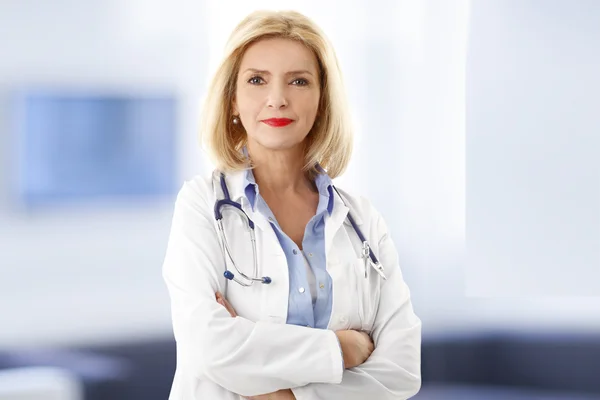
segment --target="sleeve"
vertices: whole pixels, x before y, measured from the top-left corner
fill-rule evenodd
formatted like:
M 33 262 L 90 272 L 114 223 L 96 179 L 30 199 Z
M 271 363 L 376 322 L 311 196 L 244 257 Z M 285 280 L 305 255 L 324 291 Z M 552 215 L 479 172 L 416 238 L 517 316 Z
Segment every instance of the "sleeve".
M 312 382 L 339 383 L 343 377 L 342 358 L 336 334 L 332 331 L 311 329 L 299 326 L 260 321 L 256 323 L 240 317 L 232 318 L 226 310 L 215 301 L 215 292 L 223 291 L 225 280 L 223 276 L 224 262 L 212 215 L 213 205 L 206 200 L 206 196 L 199 184 L 186 182 L 177 197 L 166 254 L 162 269 L 162 274 L 170 296 L 173 328 L 178 352 L 178 369 L 184 369 L 184 374 L 199 379 L 209 379 L 227 390 L 243 396 L 252 396 L 307 384 Z
M 318 399 L 341 400 L 361 400 L 368 398 L 383 400 L 392 400 L 407 399 L 413 396 L 421 389 L 421 320 L 414 314 L 409 289 L 403 279 L 398 260 L 398 254 L 390 237 L 385 222 L 376 212 L 377 230 L 380 238 L 378 247 L 380 262 L 384 265 L 387 278 L 382 284 L 379 306 L 371 334 L 375 347 L 370 357 L 361 365 L 344 371 L 341 384 L 335 385 L 324 383 L 315 383 L 291 389 L 297 400 L 314 400 Z

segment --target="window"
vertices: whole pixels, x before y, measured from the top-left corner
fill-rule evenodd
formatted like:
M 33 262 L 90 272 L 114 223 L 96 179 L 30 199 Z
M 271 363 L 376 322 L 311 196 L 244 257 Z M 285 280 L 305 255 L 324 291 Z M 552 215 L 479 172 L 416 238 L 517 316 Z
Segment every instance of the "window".
M 100 198 L 128 196 L 152 196 L 170 194 L 175 191 L 176 100 L 170 96 L 150 96 L 140 97 L 121 95 L 47 93 L 43 92 L 28 92 L 18 96 L 17 107 L 18 168 L 16 177 L 19 197 L 26 205 L 33 206 L 52 203 L 79 202 Z

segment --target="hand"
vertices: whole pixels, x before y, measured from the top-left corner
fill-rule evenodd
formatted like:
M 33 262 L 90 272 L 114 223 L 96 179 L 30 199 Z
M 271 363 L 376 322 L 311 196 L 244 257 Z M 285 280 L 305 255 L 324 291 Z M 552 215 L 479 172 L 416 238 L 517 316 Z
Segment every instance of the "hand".
M 234 319 L 237 315 L 237 314 L 234 309 L 228 301 L 224 298 L 220 292 L 216 292 L 216 299 L 218 303 L 225 307 L 230 314 Z
M 365 362 L 374 350 L 374 344 L 369 335 L 364 332 L 353 330 L 343 330 L 335 332 L 340 342 L 342 350 L 345 367 L 347 369 L 357 366 Z
M 276 392 L 256 396 L 246 397 L 244 399 L 253 400 L 294 400 L 296 399 L 293 393 L 290 389 L 283 389 L 285 390 L 280 390 Z

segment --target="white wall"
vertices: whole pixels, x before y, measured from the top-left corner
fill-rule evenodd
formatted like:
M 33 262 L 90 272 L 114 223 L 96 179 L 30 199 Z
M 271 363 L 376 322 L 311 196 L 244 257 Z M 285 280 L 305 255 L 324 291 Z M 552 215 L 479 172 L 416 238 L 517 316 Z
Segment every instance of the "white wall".
M 566 329 L 575 326 L 600 327 L 600 121 L 597 114 L 600 101 L 600 2 L 588 0 L 574 2 L 527 0 L 517 4 L 498 0 L 472 3 L 467 76 L 467 117 L 466 121 L 467 173 L 466 288 L 469 295 L 488 298 L 489 310 L 503 316 L 498 320 L 529 319 L 533 325 L 540 319 Z
M 600 100 L 600 3 L 593 1 L 568 2 L 553 0 L 543 2 L 528 0 L 520 3 L 518 8 L 500 1 L 474 5 L 468 76 L 467 139 L 467 203 L 468 291 L 480 296 L 600 296 L 600 121 L 598 115 Z

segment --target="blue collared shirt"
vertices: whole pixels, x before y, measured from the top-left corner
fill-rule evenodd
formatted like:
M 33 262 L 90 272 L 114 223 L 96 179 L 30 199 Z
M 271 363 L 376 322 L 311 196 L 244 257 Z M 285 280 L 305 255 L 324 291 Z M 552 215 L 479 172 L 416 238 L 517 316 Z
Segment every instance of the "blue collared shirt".
M 325 213 L 332 214 L 334 199 L 331 179 L 324 171 L 315 178 L 315 183 L 319 193 L 319 200 L 316 213 L 307 224 L 302 243 L 302 250 L 283 232 L 271 210 L 261 196 L 251 169 L 248 169 L 244 177 L 243 188 L 253 210 L 259 212 L 270 221 L 286 257 L 289 271 L 289 294 L 287 324 L 291 324 L 323 329 L 327 328 L 330 318 L 332 307 L 332 281 L 326 269 L 325 238 Z M 304 258 L 302 252 L 315 276 L 316 286 L 316 300 L 313 306 Z

